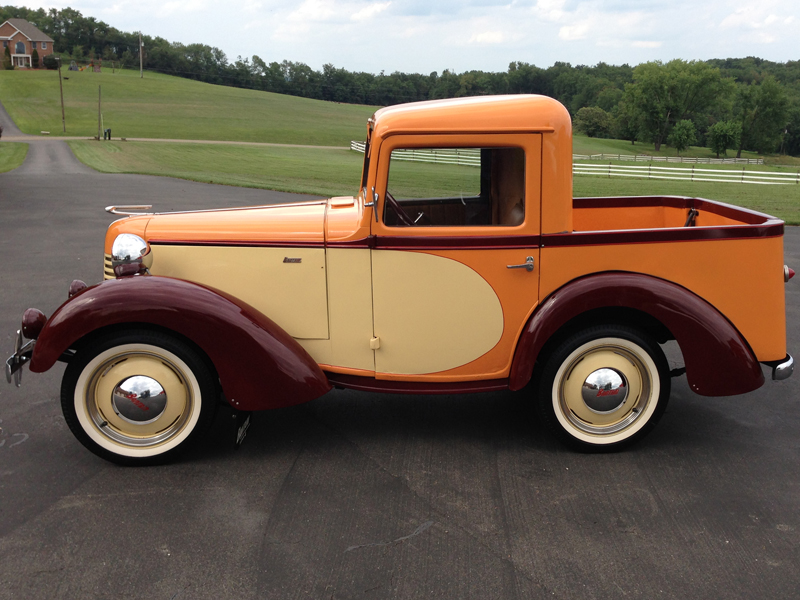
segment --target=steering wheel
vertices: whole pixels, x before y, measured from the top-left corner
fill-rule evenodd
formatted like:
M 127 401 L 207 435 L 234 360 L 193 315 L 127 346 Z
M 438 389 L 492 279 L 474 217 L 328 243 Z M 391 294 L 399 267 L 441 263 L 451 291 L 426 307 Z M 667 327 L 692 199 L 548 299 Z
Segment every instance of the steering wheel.
M 401 223 L 406 226 L 414 226 L 414 222 L 388 190 L 385 193 L 386 202 L 396 214 Z

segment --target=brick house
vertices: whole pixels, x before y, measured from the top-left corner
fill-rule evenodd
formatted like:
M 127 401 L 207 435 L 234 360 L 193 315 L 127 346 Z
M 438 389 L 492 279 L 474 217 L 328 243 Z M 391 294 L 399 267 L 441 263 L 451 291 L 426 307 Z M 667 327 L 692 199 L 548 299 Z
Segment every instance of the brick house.
M 4 48 L 9 47 L 13 67 L 32 67 L 32 62 L 31 58 L 32 52 L 36 48 L 41 66 L 43 57 L 53 53 L 53 40 L 26 20 L 13 18 L 6 21 L 0 25 L 0 41 L 2 41 L 2 53 L 6 52 Z

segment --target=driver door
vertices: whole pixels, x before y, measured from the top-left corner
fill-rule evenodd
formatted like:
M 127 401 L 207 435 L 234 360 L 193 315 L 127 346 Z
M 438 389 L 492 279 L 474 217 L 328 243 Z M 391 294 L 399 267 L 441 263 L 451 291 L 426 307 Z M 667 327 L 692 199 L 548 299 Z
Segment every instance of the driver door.
M 448 136 L 392 136 L 381 143 L 375 191 L 378 195 L 378 220 L 372 223 L 375 245 L 372 254 L 375 366 L 378 379 L 452 381 L 507 378 L 519 333 L 538 301 L 541 134 Z

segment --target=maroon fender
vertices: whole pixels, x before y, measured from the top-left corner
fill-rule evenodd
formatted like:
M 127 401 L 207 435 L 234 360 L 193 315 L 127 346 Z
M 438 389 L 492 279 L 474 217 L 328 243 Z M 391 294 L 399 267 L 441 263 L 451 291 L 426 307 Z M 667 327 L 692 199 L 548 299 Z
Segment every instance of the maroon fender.
M 43 372 L 51 368 L 61 355 L 76 344 L 81 338 L 101 328 L 114 325 L 153 325 L 173 331 L 192 341 L 207 354 L 217 370 L 224 394 L 235 408 L 243 410 L 258 410 L 299 404 L 317 398 L 332 388 L 317 364 L 298 343 L 271 320 L 249 305 L 218 290 L 178 279 L 143 275 L 108 280 L 80 292 L 63 304 L 47 322 L 37 340 L 30 364 L 31 372 Z
M 509 387 L 513 390 L 522 389 L 530 379 L 538 354 L 551 336 L 572 319 L 587 311 L 605 308 L 631 308 L 648 314 L 666 326 L 677 340 L 683 354 L 688 382 L 693 391 L 703 396 L 723 396 L 745 393 L 758 388 L 764 383 L 764 377 L 759 363 L 749 346 L 739 332 L 722 314 L 706 301 L 683 287 L 648 275 L 623 272 L 610 272 L 590 276 L 570 282 L 553 293 L 541 303 L 523 331 L 512 364 Z

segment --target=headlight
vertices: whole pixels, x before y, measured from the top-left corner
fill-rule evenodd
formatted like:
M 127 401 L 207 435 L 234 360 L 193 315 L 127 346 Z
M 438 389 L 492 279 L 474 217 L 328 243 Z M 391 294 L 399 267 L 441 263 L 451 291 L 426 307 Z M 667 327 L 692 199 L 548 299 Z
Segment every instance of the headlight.
M 150 258 L 149 255 L 150 248 L 146 241 L 137 235 L 125 233 L 117 236 L 112 246 L 112 267 L 132 263 L 145 263 L 145 267 L 149 267 L 149 261 L 145 257 Z

